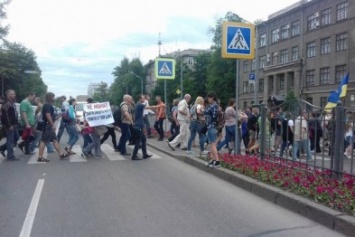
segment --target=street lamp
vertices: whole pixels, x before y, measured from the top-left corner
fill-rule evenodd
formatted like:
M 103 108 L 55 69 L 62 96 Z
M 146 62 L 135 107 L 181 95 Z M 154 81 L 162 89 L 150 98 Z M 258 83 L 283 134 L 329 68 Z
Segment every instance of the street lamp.
M 136 77 L 141 79 L 141 94 L 143 94 L 143 78 L 132 71 L 130 73 L 134 75 Z

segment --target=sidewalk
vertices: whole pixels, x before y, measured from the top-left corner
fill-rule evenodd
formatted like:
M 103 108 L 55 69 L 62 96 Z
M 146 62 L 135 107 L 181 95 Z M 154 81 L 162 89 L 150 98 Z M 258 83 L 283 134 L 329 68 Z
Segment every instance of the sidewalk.
M 233 184 L 273 203 L 301 215 L 327 227 L 348 236 L 354 236 L 355 230 L 355 217 L 349 216 L 334 210 L 310 200 L 282 190 L 260 182 L 256 180 L 229 170 L 223 168 L 213 169 L 206 167 L 206 161 L 199 158 L 199 149 L 195 148 L 192 148 L 192 154 L 187 155 L 186 152 L 177 147 L 173 152 L 166 141 L 159 141 L 155 138 L 150 138 L 146 140 L 148 145 L 149 146 L 172 157 L 189 164 Z

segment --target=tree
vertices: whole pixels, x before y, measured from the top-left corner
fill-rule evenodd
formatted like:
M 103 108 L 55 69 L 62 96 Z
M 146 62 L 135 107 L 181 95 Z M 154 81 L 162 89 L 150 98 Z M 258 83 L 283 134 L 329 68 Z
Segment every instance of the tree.
M 0 51 L 0 76 L 4 83 L 3 87 L 1 86 L 2 93 L 3 92 L 8 89 L 12 89 L 16 90 L 17 98 L 19 101 L 25 98 L 28 92 L 33 92 L 40 96 L 44 96 L 47 90 L 47 87 L 44 83 L 41 78 L 41 72 L 38 65 L 36 61 L 36 57 L 33 51 L 30 50 L 18 43 L 14 43 L 6 42 L 4 45 L 4 49 Z M 36 74 L 30 74 L 27 72 L 33 72 Z
M 106 83 L 101 83 L 99 88 L 95 94 L 94 92 L 93 99 L 94 101 L 103 102 L 110 101 L 111 97 L 110 99 L 109 89 Z
M 8 25 L 5 25 L 5 26 L 1 24 L 3 21 L 3 20 L 7 18 L 6 10 L 6 6 L 12 1 L 10 0 L 0 0 L 0 38 L 3 41 L 5 41 L 5 37 L 6 37 L 10 28 Z

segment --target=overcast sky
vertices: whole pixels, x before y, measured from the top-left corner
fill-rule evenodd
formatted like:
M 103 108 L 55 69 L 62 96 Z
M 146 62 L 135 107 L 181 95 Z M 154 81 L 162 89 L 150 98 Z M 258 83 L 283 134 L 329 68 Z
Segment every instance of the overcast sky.
M 13 0 L 8 7 L 8 17 L 7 21 L 11 26 L 9 40 L 18 42 L 33 50 L 37 56 L 37 60 L 42 71 L 42 78 L 48 86 L 48 90 L 53 92 L 58 96 L 62 95 L 71 96 L 86 94 L 89 83 L 104 81 L 109 84 L 113 82 L 112 71 L 124 57 L 132 58 L 139 57 L 144 64 L 158 56 L 158 37 L 160 31 L 162 43 L 162 54 L 190 48 L 205 49 L 209 48 L 212 43 L 212 36 L 208 32 L 209 27 L 214 26 L 217 19 L 224 16 L 229 10 L 252 22 L 257 19 L 267 20 L 269 15 L 299 0 L 188 0 L 110 0 Z

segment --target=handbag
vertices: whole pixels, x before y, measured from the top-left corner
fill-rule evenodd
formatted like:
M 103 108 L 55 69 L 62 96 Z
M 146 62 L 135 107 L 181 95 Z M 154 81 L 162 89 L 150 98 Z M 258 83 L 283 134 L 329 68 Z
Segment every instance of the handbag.
M 200 129 L 200 133 L 205 134 L 207 133 L 208 129 L 208 128 L 207 124 L 203 124 L 203 125 Z
M 75 124 L 75 126 L 76 132 L 81 133 L 82 129 L 80 125 L 79 124 Z

